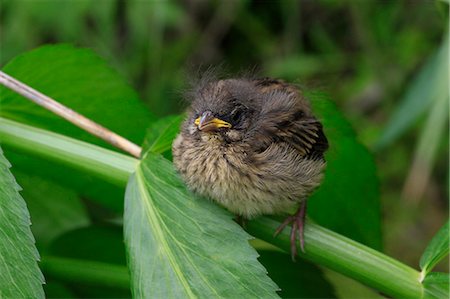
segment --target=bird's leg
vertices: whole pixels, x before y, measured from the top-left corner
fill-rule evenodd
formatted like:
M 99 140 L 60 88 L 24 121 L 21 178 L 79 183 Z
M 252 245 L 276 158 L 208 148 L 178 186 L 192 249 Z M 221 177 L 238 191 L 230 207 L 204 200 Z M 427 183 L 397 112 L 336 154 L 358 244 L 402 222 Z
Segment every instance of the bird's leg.
M 276 236 L 283 231 L 288 224 L 292 223 L 290 238 L 291 246 L 291 255 L 294 262 L 297 255 L 297 246 L 296 248 L 297 233 L 300 243 L 301 250 L 304 254 L 305 251 L 304 246 L 304 230 L 306 211 L 306 200 L 303 200 L 300 205 L 296 213 L 287 217 L 283 223 L 278 227 L 274 234 Z

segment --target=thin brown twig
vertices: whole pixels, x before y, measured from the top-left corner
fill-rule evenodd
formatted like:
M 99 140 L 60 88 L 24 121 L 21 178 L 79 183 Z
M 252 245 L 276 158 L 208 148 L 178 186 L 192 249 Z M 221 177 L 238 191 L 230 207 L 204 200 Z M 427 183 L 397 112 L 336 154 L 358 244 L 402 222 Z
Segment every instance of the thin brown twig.
M 41 93 L 1 71 L 0 72 L 0 84 L 1 84 L 19 94 L 41 106 L 56 114 L 93 135 L 98 137 L 117 148 L 129 153 L 139 159 L 141 152 L 141 148 L 137 145 L 109 130 L 67 107 L 61 104 L 47 96 Z

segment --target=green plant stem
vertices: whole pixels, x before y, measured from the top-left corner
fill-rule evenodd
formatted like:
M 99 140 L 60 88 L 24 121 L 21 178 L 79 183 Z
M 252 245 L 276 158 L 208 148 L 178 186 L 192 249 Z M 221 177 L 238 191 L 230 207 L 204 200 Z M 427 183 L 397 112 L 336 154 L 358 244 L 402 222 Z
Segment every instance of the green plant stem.
M 309 221 L 305 231 L 306 254 L 301 254 L 301 257 L 322 265 L 355 279 L 388 295 L 401 298 L 422 298 L 423 288 L 419 281 L 420 273 L 412 268 L 368 247 L 326 229 Z M 107 180 L 125 185 L 128 177 L 133 171 L 138 160 L 124 155 L 50 132 L 21 124 L 13 121 L 0 118 L 0 138 L 6 145 L 29 154 L 37 154 L 43 157 L 63 163 L 72 167 L 82 168 Z M 252 235 L 275 245 L 288 252 L 290 252 L 289 229 L 285 229 L 278 237 L 274 238 L 273 233 L 280 223 L 266 217 L 261 217 L 248 223 L 248 230 Z M 71 275 L 85 276 L 84 272 L 72 271 Z M 297 264 L 301 268 L 301 261 Z
M 44 256 L 40 264 L 42 269 L 47 277 L 53 277 L 61 280 L 92 285 L 92 284 L 109 287 L 119 288 L 129 290 L 130 288 L 130 279 L 127 267 L 119 265 L 94 261 L 67 258 L 51 256 Z
M 393 297 L 402 298 L 420 298 L 422 295 L 422 286 L 419 281 L 420 273 L 408 266 L 379 252 L 318 225 L 308 220 L 306 225 L 304 234 L 305 240 L 305 253 L 300 253 L 300 257 L 313 262 L 327 267 L 363 283 Z M 247 229 L 250 234 L 274 245 L 288 252 L 290 251 L 290 227 L 286 228 L 281 234 L 274 238 L 273 233 L 281 223 L 267 217 L 261 217 L 247 223 Z M 301 260 L 298 264 L 301 268 Z
M 86 171 L 100 178 L 119 186 L 125 186 L 128 180 L 129 174 L 133 172 L 138 162 L 138 160 L 128 156 L 68 137 L 48 131 L 29 126 L 10 120 L 4 118 L 0 118 L 0 141 L 16 150 L 30 155 L 42 157 L 49 160 L 64 164 L 73 168 Z

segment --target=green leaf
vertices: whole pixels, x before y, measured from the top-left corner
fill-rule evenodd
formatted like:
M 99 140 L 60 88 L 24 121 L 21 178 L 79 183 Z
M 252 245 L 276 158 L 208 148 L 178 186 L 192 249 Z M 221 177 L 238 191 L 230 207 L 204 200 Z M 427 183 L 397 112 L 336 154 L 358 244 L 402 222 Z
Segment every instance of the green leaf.
M 434 273 L 429 273 L 423 282 L 424 288 L 424 298 L 429 299 L 433 298 L 434 299 L 449 298 L 450 296 L 449 285 L 450 287 L 450 277 L 448 273 L 432 272 Z
M 92 50 L 76 48 L 70 45 L 49 45 L 28 52 L 15 58 L 4 67 L 3 71 L 78 112 L 119 134 L 139 144 L 143 141 L 146 128 L 153 118 L 138 97 L 137 93 L 103 60 L 95 54 Z M 79 194 L 102 202 L 117 211 L 121 211 L 123 207 L 122 203 L 124 190 L 95 179 L 85 172 L 74 171 L 33 157 L 11 154 L 10 161 L 23 172 L 41 176 L 75 190 Z M 8 89 L 0 85 L 0 115 L 30 125 L 46 129 L 115 150 L 118 150 L 104 142 Z M 45 193 L 42 197 L 51 197 L 51 193 Z
M 139 144 L 143 141 L 145 129 L 153 119 L 147 109 L 140 101 L 136 92 L 102 59 L 89 49 L 75 48 L 69 44 L 44 46 L 16 57 L 4 67 L 3 71 L 48 96 L 128 139 Z M 0 112 L 1 116 L 36 126 L 93 143 L 112 148 L 104 142 L 69 123 L 65 120 L 48 111 L 14 92 L 2 86 L 0 90 L 1 96 L 0 103 L 2 107 Z
M 0 298 L 45 298 L 42 286 L 44 282 L 44 278 L 37 264 L 39 258 L 39 254 L 34 244 L 34 239 L 30 229 L 30 217 L 25 202 L 19 193 L 21 188 L 16 182 L 9 170 L 11 166 L 4 156 L 0 147 L 0 253 Z
M 436 264 L 449 254 L 449 220 L 443 226 L 436 234 L 428 245 L 423 254 L 420 260 L 420 265 L 422 272 L 424 278 L 433 268 Z
M 432 57 L 430 57 L 422 69 L 412 81 L 407 90 L 402 100 L 401 104 L 397 106 L 396 110 L 393 114 L 376 145 L 378 150 L 389 145 L 413 124 L 430 106 L 433 102 L 437 102 L 439 98 L 448 97 L 448 51 L 449 43 L 447 37 L 440 47 Z
M 257 253 L 248 243 L 249 235 L 233 222 L 229 213 L 209 201 L 195 198 L 185 187 L 170 162 L 159 155 L 147 153 L 137 170 L 128 183 L 125 199 L 124 230 L 131 278 L 133 297 L 144 298 L 215 298 L 219 297 L 236 298 L 277 298 L 276 292 L 277 286 L 268 278 L 266 270 L 257 261 Z
M 80 199 L 74 191 L 70 190 L 43 178 L 16 171 L 15 175 L 19 184 L 24 188 L 22 195 L 26 202 L 32 218 L 33 222 L 31 229 L 36 239 L 37 245 L 41 250 L 48 247 L 51 241 L 62 234 L 73 229 L 89 225 L 90 221 L 86 211 Z
M 279 295 L 283 298 L 336 298 L 333 288 L 325 278 L 321 270 L 315 265 L 306 261 L 300 261 L 299 264 L 293 263 L 289 255 L 285 253 L 267 250 L 259 251 L 257 252 L 261 255 L 259 259 L 268 271 L 270 276 L 280 288 Z
M 164 153 L 171 150 L 172 143 L 179 131 L 181 122 L 184 120 L 185 115 L 177 115 L 173 116 L 170 116 L 160 119 L 152 124 L 148 129 L 142 148 L 143 153 L 150 151 L 154 153 Z
M 324 179 L 321 185 L 308 201 L 308 212 L 311 217 L 320 224 L 353 239 L 379 250 L 381 246 L 381 223 L 380 206 L 378 184 L 375 165 L 372 156 L 364 146 L 357 140 L 354 132 L 347 121 L 332 102 L 324 95 L 320 93 L 308 93 L 308 97 L 311 101 L 315 113 L 323 124 L 325 133 L 329 142 L 329 149 L 325 155 L 327 166 Z

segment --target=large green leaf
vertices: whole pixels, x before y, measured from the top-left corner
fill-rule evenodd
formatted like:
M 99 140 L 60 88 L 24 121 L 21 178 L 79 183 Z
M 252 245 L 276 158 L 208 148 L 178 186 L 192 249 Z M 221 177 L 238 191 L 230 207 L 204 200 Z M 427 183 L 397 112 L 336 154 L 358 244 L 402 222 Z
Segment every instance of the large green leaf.
M 14 59 L 4 67 L 3 71 L 48 96 L 132 141 L 139 144 L 143 141 L 146 127 L 153 118 L 145 107 L 140 101 L 136 92 L 125 83 L 123 79 L 90 49 L 81 49 L 66 44 L 44 46 L 19 56 Z M 54 131 L 66 135 L 105 146 L 110 146 L 43 108 L 2 86 L 0 90 L 1 96 L 0 103 L 2 107 L 0 112 L 1 116 Z
M 311 217 L 320 224 L 344 235 L 377 249 L 381 249 L 381 233 L 379 192 L 375 166 L 372 156 L 364 146 L 358 142 L 354 132 L 349 124 L 331 101 L 324 95 L 320 93 L 308 93 L 309 97 L 313 106 L 314 111 L 323 124 L 325 133 L 329 142 L 329 149 L 326 154 L 327 166 L 324 180 L 318 190 L 313 194 L 308 202 L 308 211 Z
M 428 245 L 423 254 L 420 260 L 420 266 L 422 270 L 422 275 L 427 275 L 433 268 L 436 264 L 449 254 L 449 220 L 443 226 L 436 234 Z
M 44 278 L 37 264 L 39 258 L 39 254 L 34 244 L 34 239 L 30 229 L 30 217 L 25 202 L 19 193 L 20 187 L 16 182 L 9 170 L 11 166 L 4 156 L 0 147 L 0 298 L 45 298 L 42 286 L 44 282 Z
M 170 162 L 162 157 L 148 152 L 128 183 L 125 201 L 124 228 L 131 277 L 132 291 L 136 298 L 215 298 L 219 297 L 236 298 L 277 298 L 276 292 L 277 287 L 268 277 L 265 270 L 257 260 L 257 254 L 248 243 L 249 236 L 231 219 L 231 215 L 216 205 L 206 200 L 197 199 L 187 190 Z
M 93 120 L 103 125 L 121 135 L 137 143 L 141 143 L 146 132 L 146 128 L 153 118 L 139 99 L 135 91 L 103 60 L 90 49 L 81 49 L 68 45 L 49 45 L 31 51 L 17 57 L 4 67 L 3 71 Z M 82 172 L 69 170 L 52 163 L 27 156 L 11 153 L 10 160 L 15 166 L 23 172 L 44 177 L 67 187 L 72 188 L 84 196 L 97 199 L 116 210 L 121 211 L 124 189 L 115 187 L 102 181 L 97 181 L 90 175 Z M 10 90 L 0 85 L 0 115 L 24 123 L 39 127 L 110 148 L 112 147 L 46 110 Z M 52 197 L 51 192 L 42 193 L 42 197 Z M 4 148 L 7 153 L 10 148 Z

